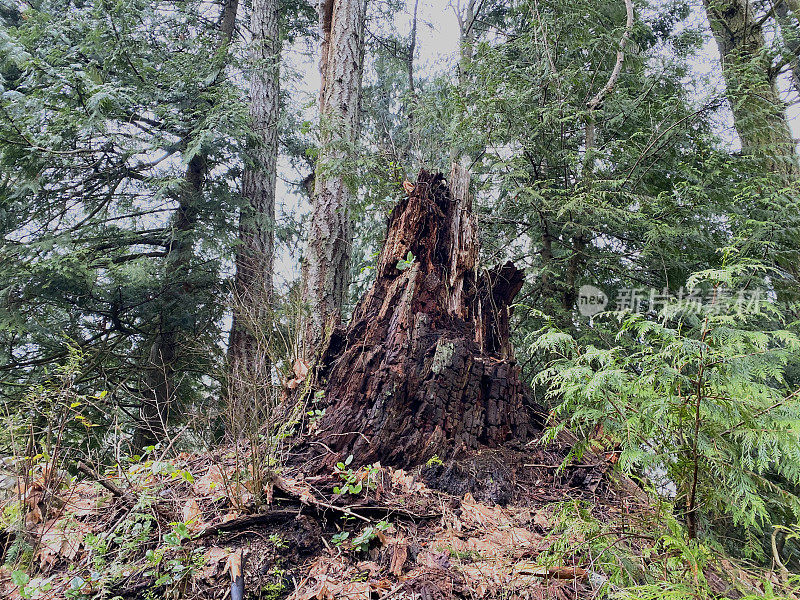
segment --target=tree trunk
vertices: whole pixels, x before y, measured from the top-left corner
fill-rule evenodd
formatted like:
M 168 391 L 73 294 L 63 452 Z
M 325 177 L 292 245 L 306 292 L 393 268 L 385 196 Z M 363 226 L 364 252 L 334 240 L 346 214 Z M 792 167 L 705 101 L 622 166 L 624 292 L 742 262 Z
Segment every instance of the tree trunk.
M 252 49 L 251 60 L 253 70 L 250 79 L 250 116 L 252 127 L 252 139 L 243 176 L 243 195 L 245 203 L 241 210 L 239 224 L 239 246 L 236 253 L 236 271 L 234 285 L 234 313 L 229 346 L 229 412 L 250 422 L 257 421 L 259 408 L 267 405 L 271 391 L 271 367 L 269 353 L 269 326 L 273 292 L 273 281 L 275 200 L 278 142 L 277 128 L 279 113 L 279 73 L 280 45 L 277 6 L 275 0 L 253 0 L 251 12 Z
M 475 32 L 474 27 L 482 6 L 477 0 L 467 0 L 467 1 L 462 13 L 460 2 L 455 5 L 454 9 L 459 28 L 459 46 L 458 83 L 461 90 L 466 88 L 466 78 L 472 62 L 475 40 Z
M 799 172 L 794 142 L 787 121 L 783 104 L 780 99 L 770 67 L 770 56 L 765 50 L 764 36 L 749 0 L 704 0 L 709 21 L 721 55 L 723 76 L 726 84 L 726 93 L 732 109 L 735 127 L 741 140 L 743 153 L 762 161 L 767 170 L 785 179 L 793 178 Z
M 459 28 L 459 59 L 457 69 L 458 93 L 463 97 L 467 96 L 469 81 L 469 73 L 472 63 L 476 34 L 474 27 L 484 2 L 478 3 L 478 0 L 467 0 L 466 4 L 463 9 L 459 0 L 454 5 L 450 4 L 453 8 Z M 465 149 L 460 144 L 460 140 L 454 139 L 451 143 L 449 158 L 452 163 L 461 162 L 462 157 L 465 153 Z M 459 108 L 455 112 L 454 118 L 456 121 L 464 117 L 462 103 L 459 103 Z
M 344 163 L 351 157 L 358 138 L 366 4 L 365 0 L 324 0 L 320 5 L 320 18 L 322 39 L 320 112 L 321 116 L 321 144 L 316 177 L 309 240 L 307 287 L 312 314 L 308 339 L 313 348 L 324 336 L 326 331 L 339 324 L 348 286 L 353 229 L 350 218 L 351 191 L 346 180 L 347 168 Z
M 203 189 L 208 167 L 206 156 L 201 153 L 194 156 L 187 166 L 182 190 L 178 199 L 178 206 L 171 222 L 172 233 L 166 256 L 165 275 L 166 280 L 159 297 L 160 312 L 155 334 L 145 365 L 143 383 L 144 387 L 138 422 L 133 441 L 134 448 L 140 449 L 154 444 L 165 436 L 176 389 L 175 376 L 178 369 L 179 347 L 182 343 L 181 332 L 186 329 L 188 310 L 185 301 L 186 295 L 191 291 L 190 266 L 193 249 L 192 233 L 197 221 L 197 208 Z
M 165 284 L 160 294 L 160 313 L 148 355 L 144 362 L 142 400 L 132 442 L 133 447 L 140 450 L 164 438 L 175 398 L 176 383 L 175 376 L 179 369 L 181 334 L 186 328 L 186 322 L 191 320 L 191 310 L 186 305 L 186 297 L 191 290 L 190 271 L 193 248 L 192 233 L 198 220 L 198 207 L 201 201 L 209 166 L 207 153 L 201 150 L 190 159 L 185 172 L 183 185 L 178 197 L 178 206 L 171 219 L 165 269 Z M 239 0 L 224 0 L 220 23 L 220 49 L 226 51 L 234 34 Z M 226 52 L 221 52 L 219 56 L 219 74 L 223 71 L 226 61 Z M 188 138 L 183 144 L 189 145 Z
M 736 130 L 741 140 L 743 154 L 752 156 L 763 170 L 774 175 L 776 185 L 782 187 L 795 185 L 800 171 L 795 143 L 786 117 L 785 108 L 778 94 L 770 54 L 766 51 L 764 36 L 749 0 L 704 0 L 709 20 L 720 52 L 727 96 L 731 106 Z M 788 259 L 781 250 L 773 254 L 775 263 L 789 275 L 788 289 L 777 281 L 778 294 L 782 299 L 787 291 L 794 298 L 797 292 L 798 267 L 795 254 L 796 242 L 790 235 L 785 247 L 791 249 Z M 791 0 L 787 3 L 793 12 L 798 6 L 798 0 Z
M 788 60 L 788 64 L 790 69 L 792 85 L 797 93 L 800 93 L 800 40 L 798 28 L 799 22 L 798 4 L 797 0 L 793 0 L 786 2 L 782 0 L 777 0 L 774 5 L 774 11 L 776 18 L 781 30 L 781 39 L 786 49 L 792 55 Z
M 419 149 L 420 142 L 418 129 L 415 122 L 418 99 L 416 91 L 414 76 L 414 57 L 416 49 L 417 39 L 418 8 L 419 0 L 415 0 L 412 16 L 412 24 L 405 58 L 409 92 L 406 109 L 408 132 L 408 137 L 403 154 L 403 161 L 409 170 L 413 167 L 416 161 L 416 155 Z
M 540 429 L 541 422 L 531 407 L 528 394 L 520 380 L 509 339 L 510 304 L 523 285 L 523 274 L 511 262 L 483 273 L 477 269 L 478 249 L 477 225 L 468 195 L 469 174 L 454 164 L 448 189 L 443 176 L 421 171 L 413 191 L 392 211 L 385 244 L 378 263 L 375 283 L 358 304 L 347 330 L 336 330 L 322 356 L 319 375 L 325 380 L 326 409 L 315 438 L 334 451 L 327 462 L 352 453 L 361 464 L 379 460 L 384 464 L 417 465 L 435 455 L 444 458 L 482 446 L 495 446 Z

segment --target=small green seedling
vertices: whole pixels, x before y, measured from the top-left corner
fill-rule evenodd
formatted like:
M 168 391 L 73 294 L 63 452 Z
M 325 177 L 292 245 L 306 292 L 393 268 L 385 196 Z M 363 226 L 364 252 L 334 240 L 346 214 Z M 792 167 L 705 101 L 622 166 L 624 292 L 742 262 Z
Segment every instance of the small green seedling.
M 443 461 L 437 456 L 439 455 L 434 455 L 426 462 L 426 466 L 430 468 L 434 466 L 438 466 L 443 465 Z
M 386 532 L 391 526 L 387 521 L 381 521 L 374 526 L 367 526 L 357 537 L 352 540 L 352 545 L 353 549 L 362 552 L 367 551 L 372 541 L 379 537 L 378 532 Z
M 282 549 L 287 547 L 288 543 L 276 533 L 274 533 L 269 536 L 269 540 L 273 543 L 276 549 Z
M 348 539 L 351 534 L 347 531 L 343 531 L 339 533 L 332 536 L 331 541 L 338 547 Z
M 367 490 L 377 487 L 375 480 L 379 470 L 378 464 L 363 466 L 356 470 L 350 467 L 353 459 L 353 455 L 349 455 L 345 461 L 337 463 L 335 470 L 343 481 L 343 485 L 334 487 L 333 492 L 338 495 L 342 495 L 346 494 L 357 495 L 361 493 L 366 485 Z
M 402 271 L 406 270 L 411 267 L 415 260 L 415 257 L 410 250 L 405 259 L 400 259 L 397 264 L 398 270 Z

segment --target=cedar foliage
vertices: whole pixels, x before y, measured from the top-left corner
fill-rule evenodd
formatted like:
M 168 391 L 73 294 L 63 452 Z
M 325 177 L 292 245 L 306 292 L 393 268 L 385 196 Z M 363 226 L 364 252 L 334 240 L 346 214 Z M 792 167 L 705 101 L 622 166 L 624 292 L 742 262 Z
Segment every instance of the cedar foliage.
M 550 437 L 567 424 L 583 436 L 584 448 L 620 447 L 620 468 L 637 474 L 675 502 L 685 516 L 691 538 L 701 530 L 731 534 L 731 529 L 739 530 L 745 554 L 766 558 L 760 537 L 773 522 L 795 522 L 800 510 L 800 447 L 797 442 L 799 393 L 786 378 L 787 368 L 796 358 L 800 341 L 792 329 L 760 330 L 764 318 L 774 317 L 774 310 L 764 300 L 744 299 L 729 292 L 758 269 L 758 265 L 747 263 L 699 274 L 691 282 L 708 285 L 714 301 L 707 305 L 694 300 L 666 303 L 655 321 L 629 312 L 609 313 L 610 321 L 620 323 L 614 346 L 580 345 L 570 335 L 551 329 L 537 340 L 537 345 L 558 357 L 536 379 L 548 385 L 548 393 L 565 422 L 553 427 Z

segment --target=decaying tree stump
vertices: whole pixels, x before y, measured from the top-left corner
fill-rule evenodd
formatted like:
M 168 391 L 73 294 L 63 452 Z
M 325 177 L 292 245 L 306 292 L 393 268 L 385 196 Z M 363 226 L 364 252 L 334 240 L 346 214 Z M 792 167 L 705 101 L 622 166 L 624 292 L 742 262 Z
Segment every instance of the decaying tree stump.
M 541 428 L 541 415 L 533 408 L 520 378 L 509 341 L 510 304 L 523 285 L 523 274 L 510 262 L 485 272 L 477 272 L 478 246 L 477 226 L 468 192 L 469 175 L 455 165 L 447 184 L 443 176 L 421 171 L 415 187 L 391 212 L 386 240 L 378 264 L 375 282 L 356 307 L 348 328 L 334 332 L 320 362 L 319 374 L 325 386 L 326 410 L 315 438 L 340 455 L 352 453 L 360 464 L 379 460 L 384 464 L 410 466 L 422 463 L 435 454 L 444 459 L 481 446 L 498 446 L 513 438 L 523 439 Z M 409 251 L 414 258 L 408 265 Z

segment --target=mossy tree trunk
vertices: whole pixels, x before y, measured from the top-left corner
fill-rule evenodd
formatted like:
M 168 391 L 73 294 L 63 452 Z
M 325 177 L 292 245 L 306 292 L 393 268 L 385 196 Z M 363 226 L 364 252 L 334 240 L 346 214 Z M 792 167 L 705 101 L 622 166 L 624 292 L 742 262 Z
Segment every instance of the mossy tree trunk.
M 771 55 L 767 50 L 763 31 L 749 0 L 704 0 L 707 16 L 720 53 L 727 96 L 731 106 L 736 130 L 741 140 L 743 153 L 762 161 L 765 169 L 776 174 L 786 181 L 793 181 L 800 171 L 795 150 L 795 143 L 789 128 L 784 105 L 779 96 L 775 80 L 776 74 L 771 67 Z

